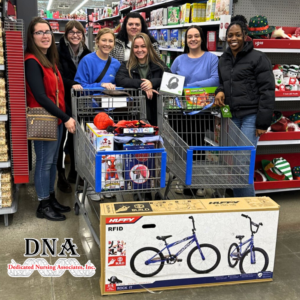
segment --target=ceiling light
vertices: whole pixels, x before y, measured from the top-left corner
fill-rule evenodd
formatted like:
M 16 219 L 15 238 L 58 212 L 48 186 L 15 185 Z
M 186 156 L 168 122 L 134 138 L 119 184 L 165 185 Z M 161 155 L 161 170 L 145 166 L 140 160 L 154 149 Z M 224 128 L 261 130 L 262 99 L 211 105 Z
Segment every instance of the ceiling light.
M 83 2 L 77 6 L 70 14 L 73 14 L 74 13 L 81 8 L 84 4 L 88 2 L 90 0 L 83 0 L 85 1 L 81 1 Z
M 53 0 L 49 0 L 47 8 L 48 12 L 50 10 Z

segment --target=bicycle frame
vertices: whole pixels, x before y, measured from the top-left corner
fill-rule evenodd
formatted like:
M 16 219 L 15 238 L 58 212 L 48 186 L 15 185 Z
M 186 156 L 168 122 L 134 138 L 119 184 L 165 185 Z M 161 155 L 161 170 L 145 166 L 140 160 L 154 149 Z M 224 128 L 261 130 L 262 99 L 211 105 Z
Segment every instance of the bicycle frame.
M 251 253 L 251 264 L 254 264 L 255 262 L 255 255 L 253 251 L 252 250 L 254 246 L 254 236 L 250 236 L 252 237 L 243 243 L 241 242 L 239 243 L 240 257 L 242 257 L 245 252 L 249 249 L 250 249 Z M 234 249 L 230 255 L 232 257 L 236 257 L 238 256 L 232 253 L 236 250 Z M 243 251 L 242 252 L 242 247 L 247 244 L 248 243 L 249 243 L 245 250 Z
M 159 252 L 145 262 L 146 266 L 147 265 L 154 263 L 159 263 L 168 261 L 166 260 L 168 259 L 162 260 L 154 260 L 152 259 L 158 255 L 158 254 L 163 252 L 166 248 L 167 249 L 170 256 L 172 255 L 169 249 L 176 245 L 184 242 L 190 240 L 187 244 L 176 253 L 175 256 L 178 256 L 185 250 L 194 242 L 196 242 L 196 244 L 200 252 L 202 259 L 205 260 L 205 258 L 202 252 L 199 244 L 195 233 L 192 234 L 194 235 L 185 238 L 179 241 L 174 242 L 168 245 Z

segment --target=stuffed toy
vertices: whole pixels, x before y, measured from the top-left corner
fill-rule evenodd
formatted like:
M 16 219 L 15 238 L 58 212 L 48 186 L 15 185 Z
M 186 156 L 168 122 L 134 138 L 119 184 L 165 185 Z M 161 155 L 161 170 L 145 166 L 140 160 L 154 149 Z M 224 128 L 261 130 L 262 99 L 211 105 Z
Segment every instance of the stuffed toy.
M 114 124 L 114 123 L 110 116 L 103 112 L 99 112 L 94 119 L 94 125 L 100 130 L 106 130 L 109 126 L 113 126 Z

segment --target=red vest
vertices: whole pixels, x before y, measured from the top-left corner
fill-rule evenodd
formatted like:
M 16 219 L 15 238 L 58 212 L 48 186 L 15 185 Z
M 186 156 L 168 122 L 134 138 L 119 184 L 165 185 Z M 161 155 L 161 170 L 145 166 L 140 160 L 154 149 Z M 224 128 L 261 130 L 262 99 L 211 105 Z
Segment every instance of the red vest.
M 48 68 L 44 67 L 36 57 L 32 54 L 26 54 L 25 57 L 25 61 L 29 59 L 33 59 L 37 61 L 41 67 L 44 75 L 43 80 L 46 95 L 50 99 L 56 104 L 56 90 L 58 86 L 59 94 L 59 108 L 64 112 L 66 111 L 65 104 L 64 96 L 65 94 L 63 81 L 61 75 L 56 66 L 56 68 L 58 76 L 58 83 L 56 86 L 56 77 L 54 72 L 52 68 Z M 32 108 L 35 107 L 41 107 L 41 105 L 36 101 L 28 84 L 26 80 L 26 90 L 27 102 L 27 106 Z M 58 123 L 59 124 L 63 123 L 62 122 L 59 118 Z

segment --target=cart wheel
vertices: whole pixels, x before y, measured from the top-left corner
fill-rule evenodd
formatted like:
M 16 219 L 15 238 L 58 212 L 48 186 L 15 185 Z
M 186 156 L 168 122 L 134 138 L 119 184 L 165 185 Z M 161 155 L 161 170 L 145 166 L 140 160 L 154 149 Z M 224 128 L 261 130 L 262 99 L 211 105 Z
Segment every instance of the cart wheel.
M 75 215 L 79 215 L 79 209 L 80 209 L 78 204 L 76 203 L 75 202 L 74 212 L 75 210 Z

